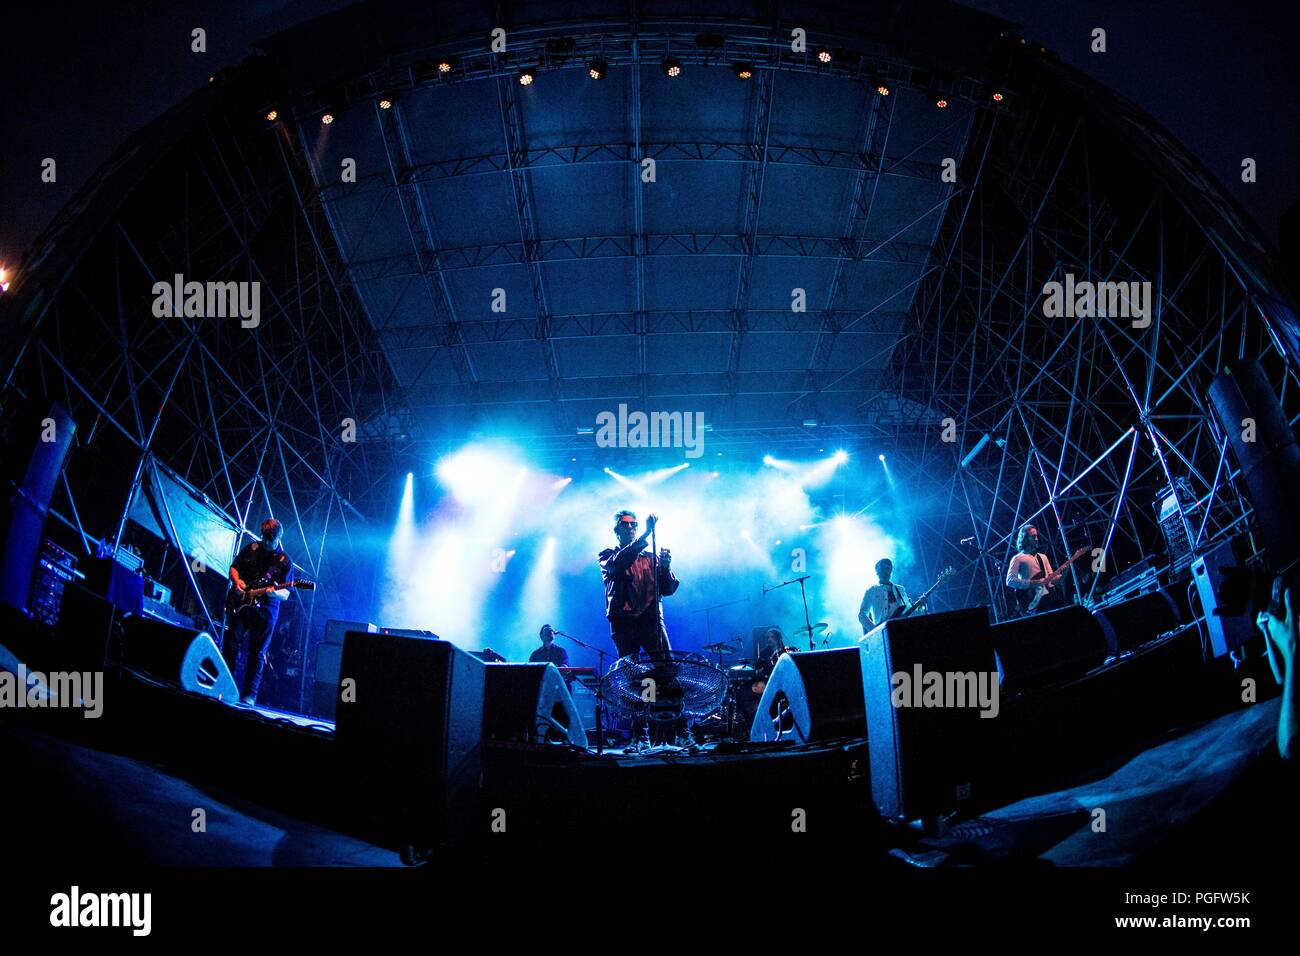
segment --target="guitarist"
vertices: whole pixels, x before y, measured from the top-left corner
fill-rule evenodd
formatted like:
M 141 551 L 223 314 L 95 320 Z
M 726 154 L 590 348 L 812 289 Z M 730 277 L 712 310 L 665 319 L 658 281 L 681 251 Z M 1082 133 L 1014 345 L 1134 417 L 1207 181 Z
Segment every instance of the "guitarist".
M 275 584 L 290 581 L 293 567 L 292 561 L 281 546 L 282 526 L 276 519 L 269 518 L 260 525 L 261 539 L 248 544 L 241 550 L 229 569 L 231 585 L 228 605 L 242 605 L 228 614 L 227 628 L 223 643 L 223 653 L 233 677 L 239 682 L 237 663 L 241 647 L 247 639 L 247 661 L 240 702 L 250 706 L 255 703 L 281 603 L 289 597 L 289 588 L 282 588 L 258 592 Z
M 864 594 L 858 617 L 865 634 L 877 625 L 907 610 L 911 605 L 903 586 L 892 583 L 893 562 L 886 558 L 876 562 L 875 569 L 880 584 L 869 587 Z
M 1041 594 L 1033 612 L 1048 610 L 1061 606 L 1063 602 L 1056 587 L 1061 577 L 1061 572 L 1054 571 L 1047 555 L 1039 551 L 1039 536 L 1037 527 L 1027 524 L 1020 529 L 1016 545 L 1019 551 L 1010 559 L 1005 582 L 1006 586 L 1018 592 L 1020 610 L 1027 612 L 1033 599 Z

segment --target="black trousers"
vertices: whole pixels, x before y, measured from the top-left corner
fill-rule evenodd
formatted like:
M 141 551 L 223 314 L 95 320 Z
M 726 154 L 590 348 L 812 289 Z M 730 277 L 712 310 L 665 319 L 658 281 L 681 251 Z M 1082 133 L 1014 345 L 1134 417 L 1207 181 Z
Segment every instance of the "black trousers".
M 236 614 L 229 623 L 223 642 L 223 654 L 232 675 L 241 690 L 241 697 L 256 697 L 260 688 L 269 648 L 274 631 L 276 616 L 266 608 L 245 608 Z M 242 682 L 238 665 L 240 656 L 247 658 Z
M 671 649 L 661 614 L 657 613 L 657 607 L 652 607 L 637 617 L 617 617 L 610 619 L 611 636 L 620 658 L 641 652 L 650 653 L 657 653 Z

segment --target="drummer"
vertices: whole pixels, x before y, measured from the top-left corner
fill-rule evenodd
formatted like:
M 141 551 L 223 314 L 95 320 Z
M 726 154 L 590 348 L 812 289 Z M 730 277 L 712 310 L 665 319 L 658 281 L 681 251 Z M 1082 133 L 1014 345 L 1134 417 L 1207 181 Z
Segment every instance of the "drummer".
M 761 666 L 769 673 L 781 655 L 787 651 L 792 649 L 787 646 L 783 633 L 779 627 L 771 627 L 764 633 L 758 653 L 758 659 Z

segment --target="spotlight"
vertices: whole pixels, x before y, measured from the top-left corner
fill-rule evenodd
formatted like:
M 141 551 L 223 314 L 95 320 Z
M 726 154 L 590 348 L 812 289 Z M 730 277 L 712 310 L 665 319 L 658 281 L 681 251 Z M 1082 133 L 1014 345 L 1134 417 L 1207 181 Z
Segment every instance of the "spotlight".
M 738 79 L 745 80 L 750 80 L 753 76 L 753 68 L 751 64 L 738 62 L 732 64 L 732 68 L 733 72 Z
M 943 109 L 947 108 L 948 104 L 948 100 L 941 94 L 932 91 L 930 95 L 933 102 L 936 108 Z
M 274 109 L 270 109 L 266 114 L 265 118 L 269 122 L 275 122 L 278 117 L 278 111 Z
M 886 456 L 882 453 L 878 455 L 879 462 L 880 460 L 882 463 L 886 461 Z
M 0 268 L 0 292 L 7 292 L 10 285 L 8 269 Z
M 588 71 L 590 77 L 595 80 L 601 80 L 606 77 L 608 70 L 608 63 L 600 58 L 592 60 L 589 64 Z
M 458 62 L 458 58 L 454 57 L 442 57 L 437 61 L 436 68 L 438 73 L 444 75 L 449 74 L 456 66 Z
M 391 109 L 393 105 L 393 101 L 389 96 L 384 96 L 379 99 L 378 104 L 379 108 L 383 110 Z
M 836 462 L 841 463 L 846 462 L 849 456 L 847 452 L 841 449 L 835 452 L 833 457 Z
M 333 114 L 329 112 L 325 112 L 321 117 L 321 123 L 324 125 L 329 125 L 333 123 L 335 118 Z
M 662 71 L 666 77 L 675 78 L 681 75 L 682 71 L 682 65 L 679 59 L 670 57 L 663 60 L 661 66 Z
M 818 61 L 824 64 L 830 64 L 834 58 L 832 52 L 829 48 L 821 47 L 817 49 L 815 54 Z
M 536 78 L 537 72 L 535 68 L 528 67 L 521 71 L 519 75 L 519 83 L 524 86 L 528 86 L 533 84 Z
M 892 91 L 889 85 L 881 81 L 876 87 L 876 92 L 882 96 L 889 96 Z
M 1004 94 L 999 91 L 995 91 L 992 95 L 992 99 L 996 102 L 1002 102 L 1004 99 Z

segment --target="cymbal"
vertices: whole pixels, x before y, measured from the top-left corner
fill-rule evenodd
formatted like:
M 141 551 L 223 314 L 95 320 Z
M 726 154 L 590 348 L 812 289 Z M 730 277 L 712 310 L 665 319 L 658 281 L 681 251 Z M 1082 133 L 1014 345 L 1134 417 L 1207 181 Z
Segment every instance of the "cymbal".
M 794 633 L 807 636 L 811 633 L 820 633 L 827 630 L 829 626 L 827 622 L 818 622 L 809 626 L 797 628 Z
M 740 645 L 740 640 L 734 640 L 732 641 L 722 641 L 707 645 L 702 648 L 705 652 L 714 653 L 721 651 L 733 651 Z

